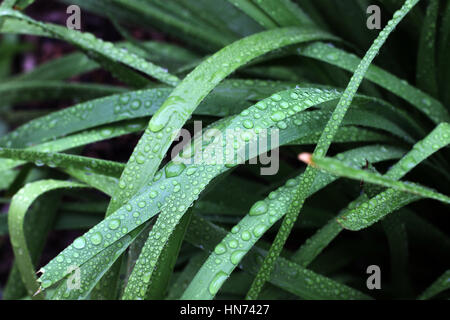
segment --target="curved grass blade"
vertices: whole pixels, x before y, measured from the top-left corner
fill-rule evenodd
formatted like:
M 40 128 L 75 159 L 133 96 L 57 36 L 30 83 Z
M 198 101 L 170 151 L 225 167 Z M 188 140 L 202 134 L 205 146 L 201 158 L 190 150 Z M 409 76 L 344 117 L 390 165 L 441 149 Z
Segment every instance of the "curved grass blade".
M 61 170 L 63 171 L 72 177 L 110 196 L 114 192 L 117 187 L 118 179 L 118 175 L 117 177 L 98 174 L 89 171 L 71 168 L 65 168 Z
M 276 22 L 279 26 L 283 27 L 309 25 L 313 25 L 312 21 L 309 18 L 296 4 L 289 0 L 256 0 L 255 2 L 258 6 L 264 10 L 266 14 Z
M 150 280 L 153 289 L 147 294 L 146 299 L 150 300 L 163 299 L 166 294 L 166 292 L 169 282 L 171 276 L 185 235 L 186 230 L 191 220 L 192 209 L 185 214 L 183 216 L 170 237 L 165 245 L 164 250 L 158 260 L 155 267 L 158 271 L 153 274 Z
M 114 95 L 85 102 L 47 115 L 33 120 L 0 138 L 0 145 L 8 147 L 27 147 L 82 130 L 109 123 L 153 115 L 168 97 L 172 89 L 168 88 L 154 88 L 156 89 L 138 90 Z M 249 101 L 262 99 L 280 90 L 294 88 L 296 84 L 270 81 L 236 80 L 227 80 L 216 88 L 196 109 L 195 114 L 221 117 L 239 113 L 251 103 Z
M 204 25 L 199 27 L 198 23 L 190 23 L 193 21 L 185 21 L 184 19 L 180 19 L 167 11 L 159 8 L 151 3 L 147 2 L 146 3 L 140 2 L 121 0 L 113 0 L 114 5 L 117 5 L 118 7 L 144 16 L 148 23 L 153 24 L 160 29 L 163 28 L 166 32 L 170 33 L 176 37 L 180 37 L 180 33 L 186 35 L 183 40 L 197 45 L 201 50 L 205 50 L 205 47 L 211 49 L 225 46 L 234 40 L 234 37 L 230 37 L 223 33 L 219 32 L 213 28 L 206 28 Z M 109 7 L 110 2 L 107 2 Z M 156 25 L 155 21 L 159 22 Z M 199 45 L 200 42 L 203 45 Z M 194 40 L 189 38 L 194 38 Z
M 340 127 L 333 141 L 335 143 L 358 142 L 386 142 L 390 141 L 389 137 L 374 131 L 364 129 L 357 127 L 350 126 L 346 127 Z M 291 144 L 298 145 L 316 144 L 320 137 L 321 131 L 317 132 L 309 135 L 295 141 Z
M 73 83 L 66 83 L 58 81 L 51 81 L 47 80 L 46 82 L 38 81 L 15 81 L 8 83 L 0 84 L 0 93 L 2 97 L 2 106 L 9 104 L 13 104 L 36 101 L 47 101 L 59 99 L 75 98 L 81 101 L 119 93 L 127 90 L 123 88 L 105 85 Z
M 91 143 L 108 139 L 127 134 L 144 130 L 148 122 L 147 119 L 138 119 L 109 125 L 101 126 L 94 129 L 82 131 L 80 133 L 76 133 L 66 137 L 43 143 L 35 146 L 19 150 L 30 151 L 38 151 L 48 153 L 54 153 L 86 145 Z M 27 157 L 27 161 L 4 159 L 0 160 L 0 169 L 3 173 L 10 169 L 23 164 L 31 160 Z M 38 165 L 42 164 L 38 161 Z
M 380 220 L 387 214 L 394 211 L 411 202 L 423 198 L 417 195 L 403 193 L 392 189 L 388 189 L 373 198 L 359 207 L 349 212 L 338 220 L 344 228 L 352 230 L 359 230 L 367 227 Z M 390 179 L 399 179 L 421 162 L 436 152 L 450 143 L 450 124 L 444 123 L 437 126 L 426 138 L 414 145 L 413 149 L 409 152 L 384 175 Z M 390 208 L 390 202 L 392 202 L 392 208 Z
M 341 161 L 325 157 L 324 158 L 320 157 L 311 156 L 311 154 L 303 153 L 299 157 L 300 159 L 309 165 L 331 173 L 340 176 L 361 181 L 361 180 L 378 185 L 391 188 L 395 190 L 407 192 L 426 198 L 434 199 L 446 203 L 450 204 L 450 197 L 439 193 L 415 183 L 397 181 L 385 176 L 358 169 L 345 165 Z
M 359 291 L 297 265 L 280 256 L 275 262 L 277 273 L 274 273 L 269 280 L 272 284 L 304 299 L 369 299 L 371 298 Z M 214 250 L 214 246 L 223 238 L 227 235 L 227 231 L 199 217 L 194 215 L 186 236 L 186 240 L 194 245 L 210 251 Z M 266 251 L 258 247 L 254 246 L 238 266 L 249 274 L 256 274 L 262 262 L 263 257 L 267 255 Z M 226 276 L 220 274 L 215 281 L 208 285 L 212 292 L 226 280 Z
M 198 269 L 202 266 L 208 255 L 204 252 L 200 252 L 190 259 L 188 263 L 172 285 L 171 286 L 167 298 L 168 300 L 172 300 L 179 299 L 188 286 L 190 282 L 194 277 Z
M 83 237 L 88 238 L 97 231 L 102 234 L 104 246 L 108 246 L 118 239 L 131 232 L 140 225 L 154 216 L 165 206 L 174 201 L 182 200 L 186 209 L 189 207 L 201 191 L 212 178 L 229 169 L 221 165 L 191 165 L 176 176 L 172 176 L 173 169 L 184 167 L 171 162 L 155 176 L 153 184 L 144 188 L 125 205 L 120 208 L 99 224 L 86 233 Z M 328 99 L 337 99 L 340 93 L 313 89 L 303 89 L 299 88 L 276 94 L 273 98 L 269 98 L 252 107 L 249 111 L 238 117 L 229 119 L 225 123 L 219 122 L 217 129 L 227 128 L 232 129 L 237 127 L 244 128 L 242 124 L 245 120 L 252 120 L 255 127 L 275 126 L 276 122 L 269 117 L 275 110 L 279 111 L 284 110 L 279 103 L 288 102 L 288 107 L 298 112 Z M 87 241 L 84 249 L 77 249 L 73 244 L 59 254 L 67 257 L 75 254 L 79 257 L 72 260 L 80 266 L 102 250 L 103 246 L 95 246 Z M 68 266 L 61 269 L 58 260 L 54 259 L 44 267 L 45 273 L 41 276 L 42 281 L 49 280 L 52 284 L 64 278 L 67 274 L 61 271 Z M 308 126 L 303 133 L 293 121 L 288 123 L 288 128 L 281 130 L 292 132 L 280 136 L 280 143 L 284 144 L 300 138 L 302 134 L 308 134 Z M 172 190 L 187 190 L 193 186 L 196 186 L 192 195 L 181 198 Z M 120 227 L 110 228 L 109 223 L 114 220 L 113 226 L 119 222 Z M 262 116 L 255 120 L 251 114 L 258 113 Z M 159 236 L 169 237 L 169 233 L 165 233 Z M 202 177 L 203 172 L 209 173 Z M 173 182 L 177 182 L 176 187 Z
M 228 169 L 222 166 L 216 167 L 204 164 L 202 168 L 195 165 L 189 166 L 182 171 L 179 176 L 166 178 L 166 170 L 173 171 L 164 168 L 156 176 L 156 180 L 152 186 L 142 189 L 139 196 L 135 196 L 127 205 L 122 207 L 86 234 L 87 239 L 94 232 L 100 232 L 107 246 L 115 241 L 107 239 L 121 238 L 123 229 L 126 235 L 139 225 L 149 219 L 160 211 L 169 195 L 176 198 L 177 192 L 172 193 L 174 186 L 171 181 L 178 182 L 175 190 L 195 187 L 194 191 L 195 195 L 202 190 L 207 183 L 215 176 Z M 268 125 L 273 126 L 278 122 L 284 122 L 281 126 L 280 143 L 285 144 L 296 140 L 302 135 L 308 135 L 313 128 L 317 128 L 317 124 L 307 123 L 316 119 L 307 112 L 302 114 L 302 110 L 327 100 L 337 99 L 341 94 L 336 91 L 332 91 L 316 89 L 306 89 L 300 88 L 284 92 L 280 92 L 267 99 L 258 103 L 232 121 L 225 122 L 225 126 L 217 126 L 217 129 L 232 129 L 238 127 L 244 129 L 243 124 L 247 120 L 251 120 L 255 128 L 259 125 L 262 129 Z M 103 249 L 88 243 L 83 251 L 71 246 L 60 254 L 64 256 L 70 256 L 75 253 L 80 256 L 75 260 L 81 265 Z M 45 267 L 46 272 L 42 276 L 44 280 L 53 279 L 52 283 L 57 282 L 67 274 L 59 273 L 58 262 L 54 260 Z M 272 114 L 283 109 L 287 116 L 291 114 L 290 110 L 299 113 L 298 117 L 281 119 L 280 117 L 275 117 L 276 122 L 270 118 Z M 113 220 L 120 221 L 122 227 L 115 229 L 110 229 L 107 224 Z M 194 198 L 184 198 L 186 209 L 191 204 Z M 206 181 L 201 177 L 202 171 L 208 169 L 209 171 Z M 255 113 L 260 114 L 256 119 L 252 118 Z M 323 120 L 322 125 L 326 122 L 326 116 Z M 166 167 L 177 167 L 172 164 Z
M 417 61 L 416 78 L 417 86 L 434 97 L 438 97 L 438 87 L 436 74 L 436 36 L 439 8 L 439 0 L 430 0 L 423 23 L 421 33 Z
M 27 212 L 34 200 L 44 193 L 57 189 L 66 188 L 85 187 L 85 185 L 69 181 L 47 180 L 41 180 L 26 185 L 13 197 L 9 211 L 8 217 L 9 233 L 18 268 L 26 287 L 29 295 L 34 295 L 35 298 L 44 298 L 40 295 L 36 294 L 39 288 L 31 256 L 29 252 L 24 230 L 24 220 Z
M 389 244 L 391 272 L 391 277 L 393 284 L 393 289 L 399 294 L 397 295 L 407 298 L 412 296 L 412 289 L 410 283 L 408 265 L 409 252 L 408 251 L 408 237 L 405 224 L 401 215 L 390 215 L 381 221 Z
M 51 153 L 20 149 L 0 148 L 0 158 L 3 158 L 15 160 L 22 160 L 35 163 L 38 166 L 46 165 L 50 167 L 70 168 L 79 169 L 101 174 L 116 176 L 121 174 L 123 167 L 116 162 L 81 156 L 56 153 Z
M 270 193 L 266 199 L 256 202 L 252 207 L 247 215 L 236 225 L 231 230 L 220 242 L 197 273 L 187 289 L 183 294 L 183 299 L 212 299 L 218 291 L 223 283 L 217 284 L 214 282 L 219 274 L 225 277 L 229 277 L 241 260 L 256 243 L 266 231 L 272 227 L 285 213 L 294 195 L 292 191 L 301 182 L 301 175 L 293 179 L 288 180 L 284 186 Z M 382 161 L 398 157 L 404 154 L 395 148 L 387 148 L 379 146 L 374 146 L 355 149 L 338 155 L 337 157 L 358 166 L 362 166 L 366 158 L 373 162 Z M 316 179 L 310 191 L 311 195 L 337 179 L 327 174 L 320 174 Z M 208 284 L 214 284 L 213 292 Z
M 446 6 L 443 10 L 443 16 L 441 22 L 440 34 L 439 38 L 438 61 L 438 68 L 439 72 L 438 75 L 440 94 L 441 99 L 447 106 L 450 102 L 450 93 L 446 85 L 449 81 L 450 77 L 450 66 L 449 59 L 447 59 L 448 53 L 450 50 L 450 2 L 447 2 Z
M 162 159 L 178 131 L 191 115 L 199 104 L 213 88 L 227 76 L 236 69 L 255 58 L 278 48 L 292 44 L 326 38 L 334 39 L 326 33 L 304 29 L 288 28 L 259 33 L 237 41 L 221 50 L 206 60 L 187 76 L 175 89 L 151 119 L 148 127 L 132 154 L 121 178 L 123 188 L 112 198 L 109 212 L 112 212 L 124 203 L 130 197 L 126 195 L 132 195 L 154 175 Z M 125 183 L 131 179 L 135 180 L 133 184 Z M 242 52 L 242 48 L 253 48 Z M 162 134 L 163 129 L 170 134 Z M 149 148 L 149 143 L 154 147 Z
M 54 25 L 38 22 L 16 11 L 8 9 L 0 9 L 0 17 L 6 17 L 26 22 L 49 33 L 50 35 L 62 40 L 69 42 L 90 52 L 101 57 L 109 60 L 113 62 L 118 62 L 122 63 L 157 79 L 169 85 L 175 85 L 180 81 L 177 77 L 170 74 L 164 69 L 149 62 L 132 53 L 129 53 L 116 47 L 113 43 L 104 41 L 97 38 L 91 34 L 78 32 L 73 30 Z
M 23 222 L 23 226 L 24 236 L 27 241 L 28 248 L 32 262 L 35 266 L 43 250 L 47 236 L 53 225 L 60 201 L 60 195 L 57 193 L 51 193 L 42 198 L 37 199 L 29 210 Z M 14 261 L 6 284 L 1 295 L 4 300 L 16 300 L 27 296 L 31 296 L 31 294 L 27 294 L 27 290 L 23 281 L 16 261 Z M 1 215 L 5 224 L 4 234 L 8 234 L 8 224 L 7 226 L 8 214 Z
M 375 83 L 381 87 L 391 92 L 407 101 L 427 116 L 437 124 L 441 122 L 450 121 L 450 115 L 441 102 L 432 97 L 393 75 L 373 65 L 370 66 L 365 74 L 365 78 Z M 344 51 L 329 45 L 318 42 L 296 50 L 299 55 L 323 61 L 354 73 L 361 60 L 357 57 Z
M 397 11 L 384 29 L 380 33 L 359 64 L 338 104 L 324 130 L 318 142 L 314 151 L 314 155 L 319 156 L 324 156 L 328 149 L 341 123 L 364 76 L 370 65 L 389 35 L 408 12 L 417 4 L 418 0 L 406 0 L 402 8 Z M 282 224 L 267 256 L 246 297 L 248 299 L 256 299 L 262 288 L 272 272 L 274 267 L 273 262 L 279 255 L 287 239 L 308 194 L 310 188 L 317 174 L 316 170 L 308 166 L 306 170 L 299 188 L 295 192 L 296 195 L 286 214 Z
M 278 27 L 276 23 L 269 17 L 259 8 L 254 4 L 253 4 L 251 0 L 227 0 L 232 4 L 241 10 L 247 15 L 253 19 L 266 29 L 273 29 Z
M 59 137 L 85 129 L 112 122 L 118 121 L 151 115 L 159 107 L 171 91 L 167 88 L 158 88 L 160 89 L 141 90 L 133 92 L 114 95 L 79 104 L 50 114 L 31 121 L 5 136 L 0 138 L 0 144 L 4 146 L 25 147 L 50 140 L 53 137 Z

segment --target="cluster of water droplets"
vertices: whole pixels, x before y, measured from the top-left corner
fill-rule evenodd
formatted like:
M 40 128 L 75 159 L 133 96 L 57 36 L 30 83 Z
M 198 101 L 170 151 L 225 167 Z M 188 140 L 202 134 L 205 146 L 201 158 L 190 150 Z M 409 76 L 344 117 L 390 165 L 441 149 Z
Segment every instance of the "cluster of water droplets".
M 418 195 L 403 193 L 393 189 L 387 189 L 359 206 L 339 219 L 339 222 L 346 228 L 353 230 L 359 230 L 368 226 L 378 221 L 394 210 L 420 198 Z M 389 170 L 385 176 L 396 180 L 401 178 L 418 165 L 425 159 L 449 143 L 450 127 L 449 123 L 443 123 L 438 126 L 426 137 L 422 140 L 416 143 L 411 150 L 394 165 Z
M 301 181 L 301 177 L 288 180 L 285 186 L 269 194 L 268 198 L 257 202 L 253 205 L 248 214 L 239 224 L 232 228 L 231 232 L 217 245 L 205 264 L 202 268 L 210 270 L 207 273 L 203 271 L 198 273 L 205 281 L 205 274 L 208 274 L 210 283 L 209 282 L 208 291 L 211 296 L 214 296 L 234 269 L 240 262 L 244 255 L 253 247 L 256 242 L 286 211 L 290 203 L 293 199 L 293 194 L 292 190 L 296 188 Z M 388 156 L 392 150 L 369 147 L 358 150 L 352 150 L 344 154 L 339 154 L 338 158 L 342 160 L 346 160 L 347 163 L 361 166 L 364 162 L 365 157 L 369 157 L 373 161 L 381 160 Z M 325 173 L 316 177 L 311 192 L 314 192 L 336 179 Z M 310 285 L 312 290 L 316 282 L 321 283 L 323 290 L 329 290 L 330 285 L 325 278 L 308 275 L 305 279 L 306 285 Z M 299 271 L 296 265 L 289 266 L 294 269 L 292 276 L 295 277 Z M 339 292 L 334 291 L 335 296 L 339 294 Z M 352 290 L 347 293 L 352 295 Z M 342 290 L 342 288 L 336 289 L 333 290 Z M 315 281 L 311 280 L 313 277 Z

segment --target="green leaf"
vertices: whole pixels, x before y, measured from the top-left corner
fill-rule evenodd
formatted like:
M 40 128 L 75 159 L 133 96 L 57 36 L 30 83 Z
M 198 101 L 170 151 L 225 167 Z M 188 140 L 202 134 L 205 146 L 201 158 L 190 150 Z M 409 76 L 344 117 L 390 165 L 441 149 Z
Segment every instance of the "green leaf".
M 324 130 L 314 150 L 314 155 L 319 156 L 324 156 L 328 149 L 355 95 L 364 76 L 370 65 L 389 35 L 395 28 L 396 26 L 419 0 L 406 0 L 401 9 L 397 11 L 384 29 L 380 33 L 358 66 Z M 273 264 L 274 258 L 278 257 L 287 239 L 308 194 L 310 188 L 317 174 L 317 171 L 308 166 L 305 173 L 302 178 L 302 182 L 295 192 L 295 196 L 289 208 L 278 233 L 266 258 L 247 295 L 247 299 L 256 299 L 264 284 L 269 277 L 273 270 Z
M 438 87 L 436 75 L 436 36 L 439 8 L 439 0 L 431 0 L 428 6 L 421 32 L 418 54 L 417 61 L 417 72 L 416 76 L 417 86 L 434 97 L 438 97 Z
M 450 115 L 441 102 L 412 86 L 406 80 L 401 80 L 395 76 L 381 69 L 376 66 L 372 65 L 367 70 L 364 77 L 407 101 L 421 112 L 423 113 L 437 124 L 446 121 L 450 121 Z M 299 49 L 297 51 L 299 55 L 308 57 L 326 62 L 349 71 L 354 72 L 361 61 L 359 58 L 335 47 L 322 43 L 315 43 Z
M 302 154 L 304 158 L 311 160 L 306 163 L 312 166 L 339 176 L 345 177 L 357 180 L 361 180 L 386 187 L 389 187 L 395 190 L 407 192 L 426 198 L 434 199 L 446 203 L 450 203 L 450 197 L 439 193 L 415 183 L 409 182 L 400 182 L 386 176 L 369 172 L 364 170 L 358 169 L 345 165 L 341 161 L 330 158 L 325 158 L 314 156 L 312 157 L 308 154 Z
M 45 193 L 56 189 L 67 188 L 73 188 L 86 187 L 78 183 L 68 181 L 48 180 L 41 180 L 36 182 L 28 184 L 23 188 L 13 197 L 9 211 L 8 217 L 9 233 L 14 253 L 19 271 L 27 289 L 29 295 L 33 295 L 37 298 L 43 298 L 37 292 L 39 288 L 34 267 L 25 236 L 24 225 L 25 216 L 29 208 L 36 198 Z
M 272 29 L 278 27 L 276 26 L 278 25 L 250 0 L 227 0 L 241 10 L 257 22 L 262 26 L 267 29 Z
M 255 0 L 256 4 L 264 10 L 266 14 L 276 22 L 279 26 L 284 27 L 299 25 L 299 26 L 306 25 L 312 25 L 313 23 L 305 13 L 294 3 L 289 0 Z
M 171 85 L 176 85 L 179 80 L 176 76 L 171 75 L 165 70 L 143 59 L 132 53 L 128 53 L 118 48 L 112 43 L 97 39 L 93 34 L 79 32 L 69 29 L 36 21 L 16 11 L 8 9 L 0 9 L 0 17 L 6 17 L 20 20 L 30 24 L 59 39 L 67 41 L 90 52 L 94 53 L 94 58 L 98 56 L 109 60 L 113 62 L 120 62 L 159 80 L 164 83 Z
M 15 160 L 23 160 L 29 162 L 34 162 L 37 166 L 41 166 L 45 165 L 51 167 L 58 167 L 72 169 L 81 169 L 90 172 L 108 175 L 117 176 L 122 172 L 123 167 L 116 162 L 74 155 L 55 153 L 42 152 L 22 149 L 18 149 L 0 148 L 0 158 L 5 158 Z
M 117 87 L 102 85 L 66 83 L 58 81 L 47 81 L 46 82 L 38 81 L 17 81 L 9 83 L 0 84 L 0 93 L 2 96 L 2 106 L 9 104 L 14 104 L 35 101 L 49 101 L 59 99 L 70 99 L 87 100 L 103 96 L 105 96 L 126 91 L 125 89 Z
M 173 192 L 174 185 L 172 181 L 176 181 L 181 190 L 187 190 L 194 186 L 193 195 L 182 199 L 186 209 L 194 201 L 200 191 L 208 184 L 210 180 L 228 169 L 222 165 L 194 164 L 185 169 L 177 176 L 167 176 L 165 168 L 176 167 L 174 163 L 168 163 L 155 177 L 153 184 L 144 188 L 125 205 L 121 207 L 107 218 L 89 231 L 84 237 L 89 238 L 91 234 L 98 232 L 102 234 L 104 245 L 108 246 L 127 234 L 158 213 L 164 206 L 169 207 L 174 200 L 178 199 L 177 194 Z M 267 108 L 267 104 L 274 106 L 278 111 L 285 110 L 280 104 L 288 101 L 288 107 L 299 112 L 306 108 L 310 107 L 327 99 L 335 99 L 340 96 L 338 92 L 315 89 L 303 89 L 299 88 L 277 94 L 273 97 L 260 102 L 243 115 L 231 118 L 226 122 L 220 121 L 215 128 L 222 129 L 244 128 L 242 124 L 245 119 L 254 121 L 254 126 L 275 126 L 276 122 L 269 118 L 275 110 Z M 78 265 L 83 264 L 103 249 L 99 246 L 94 246 L 88 242 L 83 250 L 77 249 L 71 245 L 59 255 L 66 256 L 79 255 L 74 261 Z M 294 119 L 288 119 L 288 127 L 281 131 L 287 134 L 280 134 L 280 143 L 285 144 L 293 141 L 301 136 L 309 133 L 309 128 L 305 126 L 303 131 L 299 131 Z M 41 276 L 41 281 L 50 280 L 53 284 L 68 275 L 60 270 L 58 260 L 54 259 L 44 268 L 46 272 Z M 107 226 L 113 220 L 120 222 L 120 227 L 111 229 Z M 261 114 L 261 118 L 254 120 L 252 116 L 255 112 Z M 198 137 L 197 141 L 209 141 L 204 137 Z M 202 178 L 202 171 L 210 173 Z M 167 232 L 160 237 L 167 237 L 171 234 Z M 282 97 L 280 101 L 277 96 Z M 135 212 L 135 217 L 131 213 Z
M 351 211 L 341 217 L 338 221 L 346 228 L 352 230 L 359 230 L 369 226 L 381 219 L 387 214 L 394 211 L 411 202 L 421 199 L 421 196 L 414 194 L 407 194 L 392 189 L 388 189 Z M 438 126 L 425 138 L 414 145 L 413 149 L 409 152 L 384 175 L 388 179 L 399 179 L 411 170 L 422 161 L 448 144 L 450 135 L 448 132 L 449 126 L 446 122 Z
M 306 29 L 289 28 L 268 31 L 253 35 L 238 41 L 224 48 L 206 60 L 193 71 L 177 86 L 151 120 L 148 127 L 135 149 L 120 180 L 124 186 L 112 199 L 109 211 L 112 212 L 127 200 L 126 194 L 132 195 L 154 175 L 163 156 L 167 151 L 176 134 L 207 94 L 227 76 L 236 69 L 255 58 L 276 49 L 290 44 L 326 38 L 332 39 L 334 38 L 325 33 Z M 242 47 L 251 46 L 252 50 L 242 51 Z M 125 184 L 130 179 L 135 180 L 134 184 Z M 154 144 L 159 148 L 149 148 L 149 143 Z M 161 134 L 164 128 L 167 134 Z
M 304 299 L 334 300 L 343 299 L 369 299 L 371 298 L 357 290 L 304 268 L 280 256 L 275 262 L 277 273 L 274 273 L 268 281 L 273 284 Z M 212 251 L 217 243 L 226 236 L 227 231 L 196 216 L 194 216 L 188 230 L 186 240 L 199 247 Z M 267 251 L 255 246 L 250 251 L 239 265 L 243 270 L 251 274 L 255 274 L 260 266 L 264 257 L 267 256 Z M 203 285 L 213 292 L 226 280 L 226 275 L 219 273 L 212 283 L 206 283 Z M 319 287 L 314 283 L 320 283 Z
M 301 180 L 301 175 L 293 179 L 288 180 L 284 186 L 270 193 L 266 199 L 258 201 L 252 207 L 247 215 L 236 225 L 226 235 L 215 248 L 214 252 L 210 254 L 208 258 L 191 282 L 183 295 L 182 299 L 212 299 L 220 288 L 221 284 L 215 285 L 213 293 L 206 284 L 212 284 L 217 274 L 222 274 L 228 277 L 241 261 L 241 260 L 256 243 L 266 231 L 270 229 L 285 213 L 294 195 L 292 191 L 297 187 Z M 386 149 L 383 147 L 375 146 L 356 149 L 338 155 L 339 158 L 356 165 L 363 166 L 365 158 L 373 162 L 381 161 L 401 156 L 402 152 L 393 148 Z M 337 178 L 326 174 L 322 174 L 317 177 L 311 190 L 310 195 L 318 191 L 334 181 Z

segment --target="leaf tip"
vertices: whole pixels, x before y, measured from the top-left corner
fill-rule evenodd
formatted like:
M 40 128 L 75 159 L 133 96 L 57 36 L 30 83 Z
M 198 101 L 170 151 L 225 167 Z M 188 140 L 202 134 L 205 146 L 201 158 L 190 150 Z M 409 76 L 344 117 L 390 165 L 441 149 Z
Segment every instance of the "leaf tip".
M 37 291 L 33 294 L 33 297 L 41 293 L 42 291 L 42 287 L 40 286 Z
M 312 155 L 311 153 L 303 152 L 305 153 L 301 153 L 298 155 L 298 159 L 303 162 L 307 164 L 307 165 L 311 165 L 313 163 L 312 159 Z

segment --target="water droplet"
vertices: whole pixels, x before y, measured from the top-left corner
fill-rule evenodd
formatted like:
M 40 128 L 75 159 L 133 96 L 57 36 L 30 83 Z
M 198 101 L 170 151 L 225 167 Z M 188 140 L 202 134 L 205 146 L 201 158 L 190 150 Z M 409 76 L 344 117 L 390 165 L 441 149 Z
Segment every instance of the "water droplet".
M 86 242 L 84 238 L 85 237 L 80 237 L 74 240 L 76 241 L 73 242 L 73 246 L 77 249 L 81 249 L 85 247 Z
M 93 244 L 95 245 L 99 245 L 102 241 L 102 236 L 99 232 L 95 232 L 91 237 L 90 239 Z
M 214 296 L 218 291 L 227 278 L 228 277 L 226 273 L 222 271 L 219 271 L 215 276 L 211 282 L 209 288 L 209 290 L 210 294 Z
M 251 239 L 251 233 L 248 231 L 243 231 L 241 235 L 242 240 L 247 241 Z
M 270 117 L 273 121 L 277 122 L 282 120 L 285 119 L 285 114 L 281 111 L 277 111 L 273 113 Z
M 168 178 L 178 176 L 186 167 L 187 166 L 183 163 L 178 163 L 172 162 L 167 165 L 166 165 L 165 169 L 166 177 Z
M 238 243 L 239 244 L 237 240 L 233 239 L 231 240 L 230 240 L 228 244 L 230 247 L 230 248 L 234 249 L 238 247 Z
M 110 221 L 108 225 L 108 227 L 112 230 L 113 230 L 117 229 L 120 225 L 120 221 L 118 219 L 114 219 Z
M 253 127 L 254 125 L 252 121 L 250 120 L 246 120 L 243 122 L 243 126 L 248 129 L 254 128 Z
M 221 243 L 220 243 L 215 247 L 214 252 L 219 255 L 220 255 L 226 252 L 226 246 Z
M 264 214 L 267 212 L 268 206 L 266 202 L 262 200 L 257 202 L 250 208 L 249 215 L 251 216 L 255 216 Z
M 265 232 L 266 228 L 266 226 L 262 224 L 259 224 L 253 228 L 253 234 L 256 236 L 254 237 L 259 237 Z

